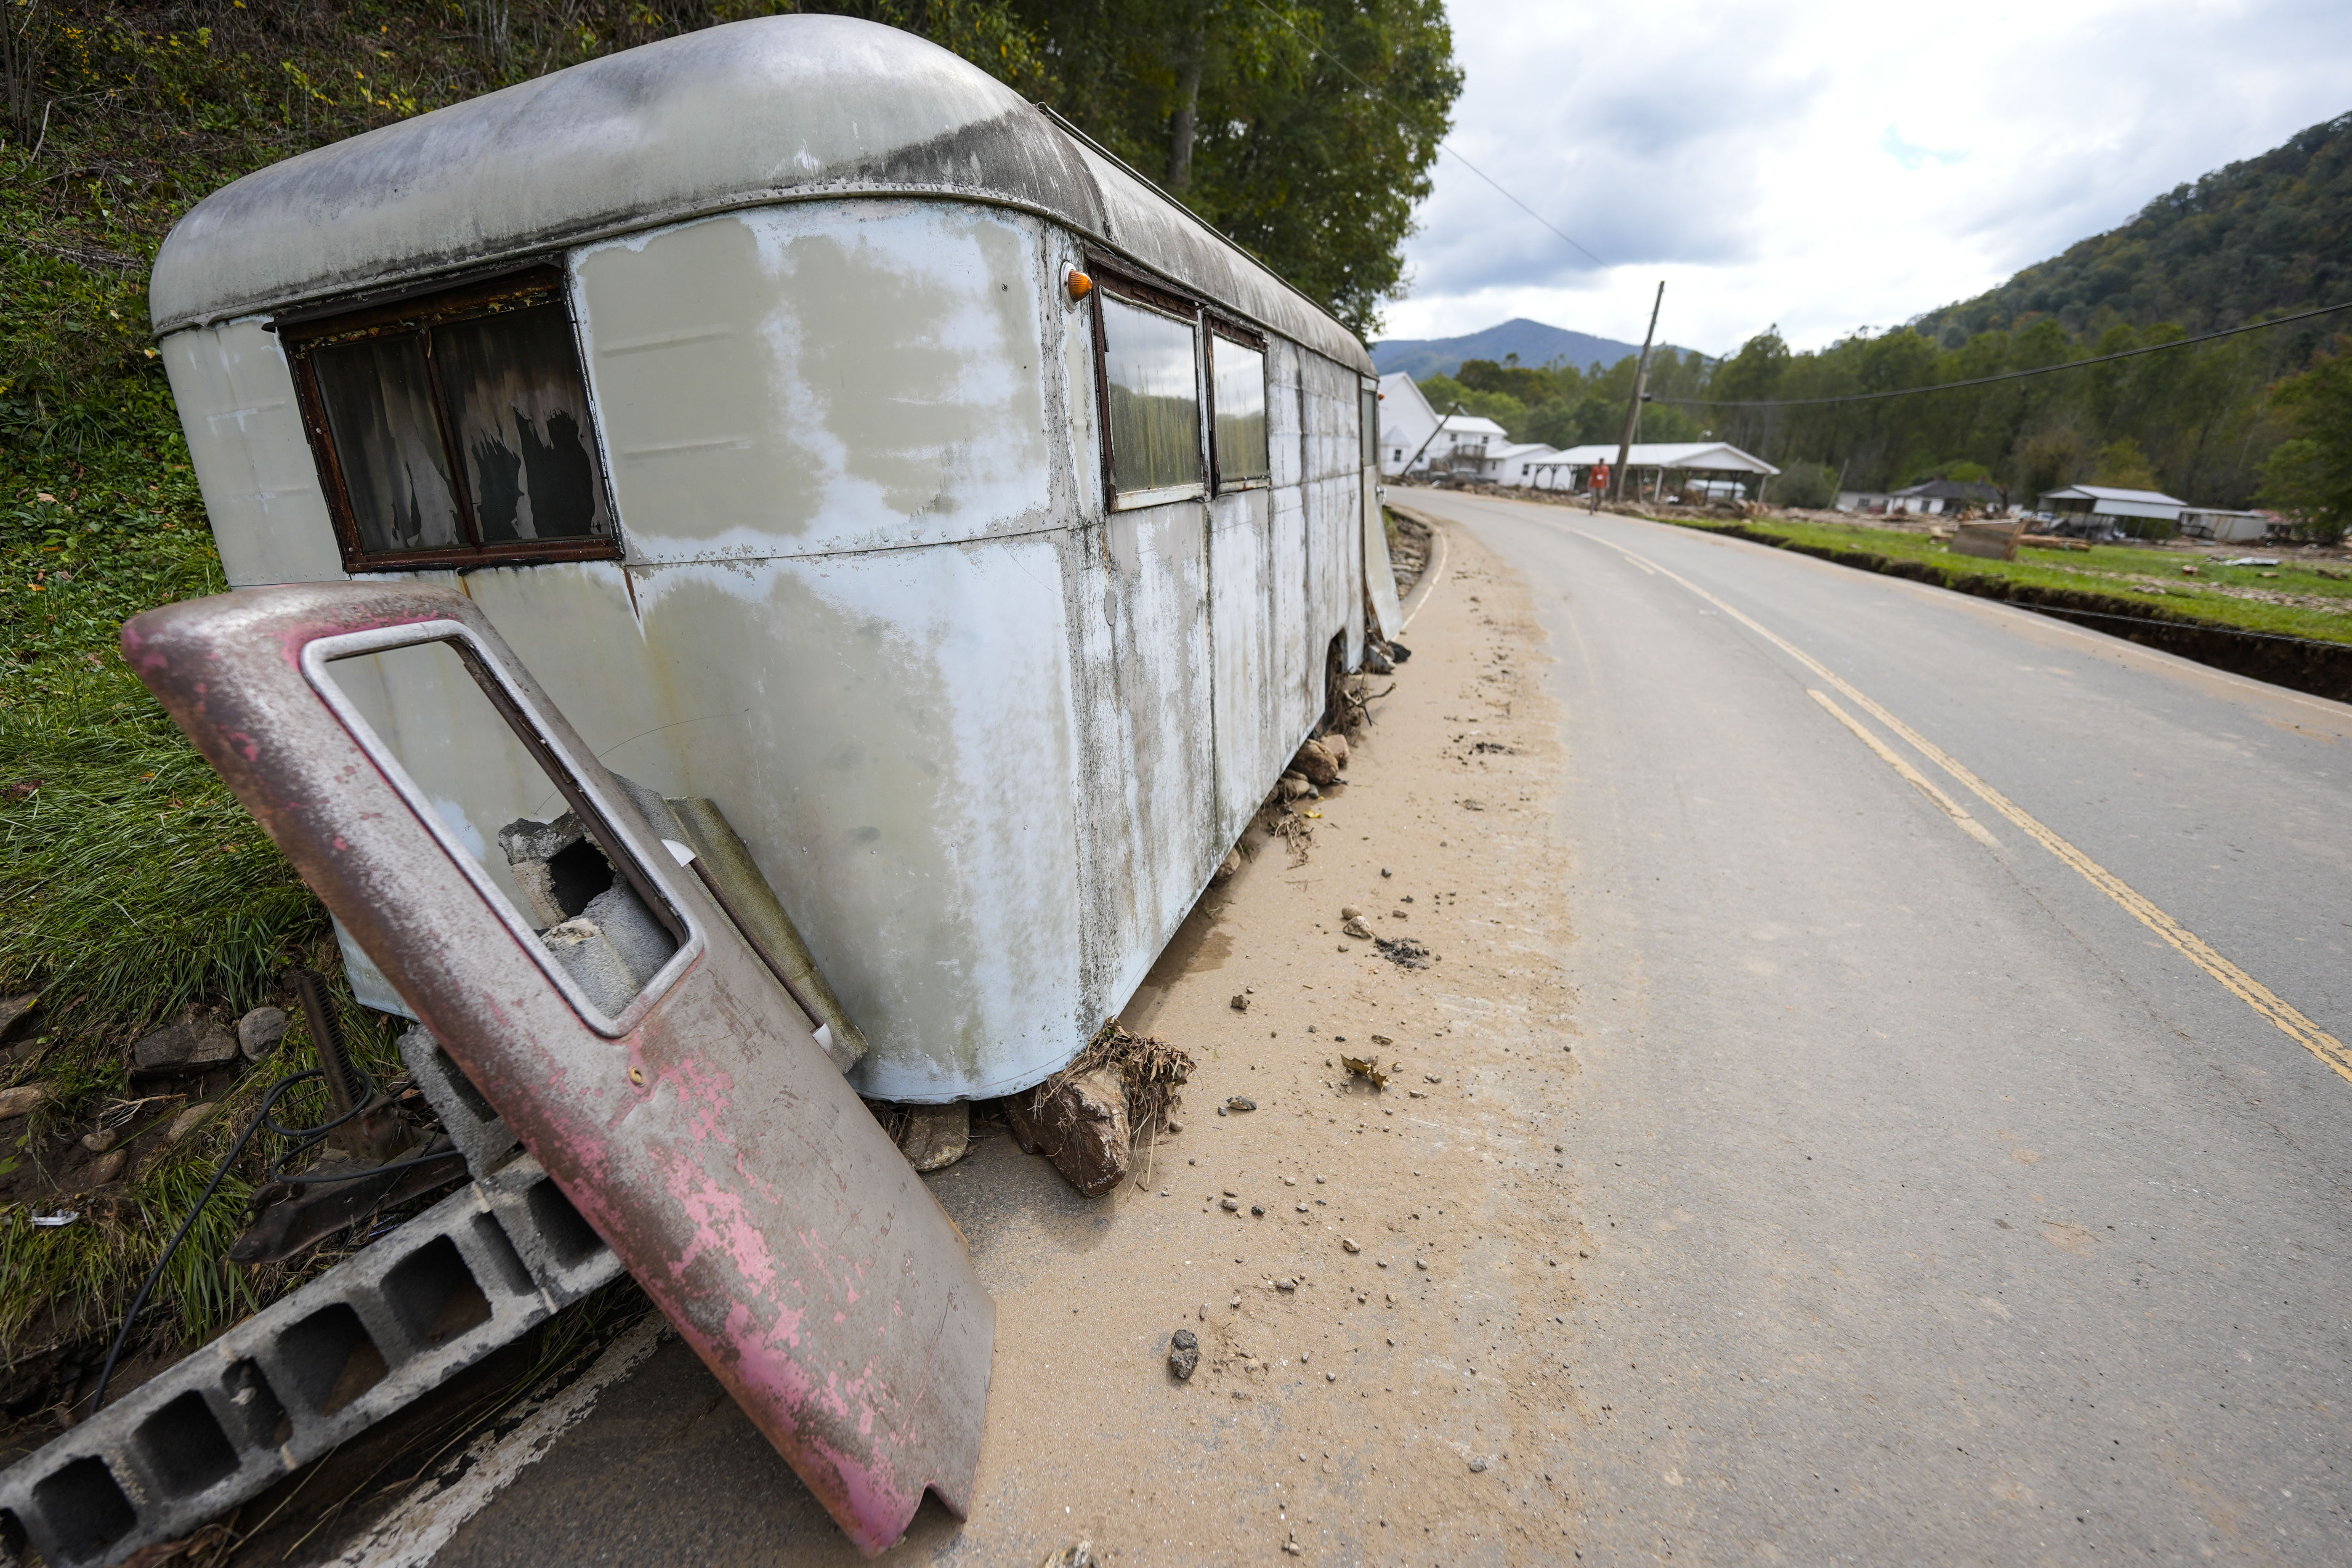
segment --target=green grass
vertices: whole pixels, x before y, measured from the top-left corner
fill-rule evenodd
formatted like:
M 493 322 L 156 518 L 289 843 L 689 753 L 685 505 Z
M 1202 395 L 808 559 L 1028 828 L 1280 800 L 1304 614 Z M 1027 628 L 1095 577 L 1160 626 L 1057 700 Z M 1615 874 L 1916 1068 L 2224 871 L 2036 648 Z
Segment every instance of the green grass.
M 2293 553 L 2250 546 L 2231 553 L 2278 556 L 2278 568 L 2221 567 L 2198 552 L 2126 545 L 2097 545 L 2085 552 L 2021 546 L 2014 563 L 1957 555 L 1930 535 L 1902 530 L 1764 517 L 1738 525 L 1713 520 L 1665 516 L 1655 520 L 1715 531 L 1735 527 L 1810 548 L 1859 552 L 1922 563 L 1950 583 L 1971 578 L 1994 578 L 2048 589 L 2106 595 L 2152 606 L 2164 615 L 2247 630 L 2352 644 L 2352 581 L 2325 576 Z M 2331 601 L 2326 606 L 2274 604 L 2216 591 L 2223 587 L 2254 589 Z M 2200 566 L 2197 578 L 2182 576 L 2184 563 Z

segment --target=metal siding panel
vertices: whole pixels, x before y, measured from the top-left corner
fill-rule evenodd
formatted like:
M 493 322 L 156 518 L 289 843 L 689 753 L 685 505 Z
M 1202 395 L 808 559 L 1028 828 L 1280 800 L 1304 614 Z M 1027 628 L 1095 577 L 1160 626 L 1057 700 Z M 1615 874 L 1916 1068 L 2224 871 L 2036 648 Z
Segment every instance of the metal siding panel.
M 1308 357 L 1293 343 L 1276 338 L 1268 342 L 1268 421 L 1273 487 L 1270 492 L 1269 608 L 1276 640 L 1269 698 L 1277 748 L 1294 747 L 1311 726 L 1319 709 L 1319 655 L 1311 640 L 1306 486 L 1307 437 L 1304 398 L 1300 384 L 1301 361 Z
M 1041 302 L 1054 292 L 1034 219 L 971 205 L 809 203 L 729 215 L 593 247 L 573 258 L 587 362 L 631 560 L 724 560 L 948 542 L 1036 529 L 1053 519 Z
M 1215 760 L 1213 746 L 1205 507 L 1187 501 L 1114 514 L 1070 553 L 1084 563 L 1072 622 L 1081 644 L 1077 683 L 1082 764 L 1074 792 L 1087 806 L 1078 816 L 1087 958 L 1087 1019 L 1097 1022 L 1122 1008 L 1191 907 L 1230 844 L 1218 838 L 1214 802 Z
M 290 374 L 277 338 L 256 321 L 240 321 L 215 328 L 184 330 L 162 340 L 161 351 L 227 580 L 232 586 L 343 580 L 341 552 L 301 418 Z
M 1287 758 L 1287 742 L 1280 733 L 1276 671 L 1278 613 L 1274 595 L 1270 491 L 1257 489 L 1213 501 L 1210 547 L 1211 626 L 1215 649 L 1214 684 L 1218 839 L 1227 846 L 1237 840 Z

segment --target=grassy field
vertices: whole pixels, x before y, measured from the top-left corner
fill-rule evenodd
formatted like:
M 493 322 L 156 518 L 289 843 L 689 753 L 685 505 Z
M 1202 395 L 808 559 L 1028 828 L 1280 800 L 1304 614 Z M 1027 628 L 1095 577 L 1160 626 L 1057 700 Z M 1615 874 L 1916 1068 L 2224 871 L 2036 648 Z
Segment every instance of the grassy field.
M 2277 567 L 2225 566 L 2198 551 L 2128 545 L 2097 545 L 2084 552 L 2022 546 L 2013 563 L 1957 555 L 1928 534 L 1898 529 L 1766 517 L 1735 524 L 1720 520 L 1664 515 L 1655 520 L 1701 529 L 1738 528 L 1803 546 L 1918 563 L 1953 583 L 1969 578 L 1996 578 L 2048 589 L 2102 595 L 2148 605 L 2161 614 L 2246 630 L 2352 644 L 2352 562 L 2310 559 L 2294 548 L 2233 547 L 2222 555 L 2275 556 Z M 2183 564 L 2198 566 L 2196 577 L 2183 575 Z

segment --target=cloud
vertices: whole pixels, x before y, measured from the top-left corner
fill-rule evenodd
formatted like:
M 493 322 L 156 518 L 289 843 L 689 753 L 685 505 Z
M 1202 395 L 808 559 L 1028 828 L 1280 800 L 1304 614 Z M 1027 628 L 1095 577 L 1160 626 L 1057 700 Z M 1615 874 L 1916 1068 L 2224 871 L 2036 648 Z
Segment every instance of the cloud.
M 1885 128 L 1881 140 L 1881 147 L 1906 170 L 1918 170 L 1930 162 L 1949 165 L 1964 162 L 1969 155 L 1966 149 L 1946 151 L 1929 148 L 1905 141 L 1895 125 L 1891 123 Z
M 1792 7 L 1753 0 L 1664 0 L 1610 13 L 1493 0 L 1451 0 L 1450 17 L 1468 81 L 1450 142 L 1459 153 L 1602 259 L 1598 266 L 1527 216 L 1454 157 L 1442 158 L 1407 254 L 1413 292 L 1388 312 L 1396 336 L 1445 336 L 1518 316 L 1638 341 L 1654 283 L 1668 282 L 1661 335 L 1721 352 L 1775 321 L 1799 346 L 1819 345 L 1864 323 L 1891 324 L 1983 289 L 2079 239 L 2126 221 L 2156 195 L 2352 107 L 2352 7 L 2332 0 L 2200 0 L 2160 6 L 2114 0 L 1939 0 L 1901 8 L 1841 0 Z

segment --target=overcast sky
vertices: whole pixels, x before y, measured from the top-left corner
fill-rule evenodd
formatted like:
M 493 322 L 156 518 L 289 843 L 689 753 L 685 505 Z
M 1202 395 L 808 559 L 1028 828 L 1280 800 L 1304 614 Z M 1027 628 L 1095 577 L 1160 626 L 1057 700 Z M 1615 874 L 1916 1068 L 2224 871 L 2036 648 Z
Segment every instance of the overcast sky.
M 2024 266 L 2127 219 L 2157 194 L 2352 109 L 2352 0 L 2232 0 L 2165 5 L 2107 0 L 1923 0 L 1770 5 L 1756 0 L 1657 0 L 1628 6 L 1448 0 L 1456 51 L 1468 77 L 1449 144 L 1609 265 L 1600 268 L 1523 214 L 1451 155 L 1442 155 L 1408 255 L 1412 290 L 1386 312 L 1391 337 L 1454 336 L 1519 316 L 1638 342 L 1654 285 L 1666 280 L 1661 338 L 1721 353 L 1775 321 L 1796 347 L 1816 347 L 1860 326 L 1885 328 L 1999 283 Z

